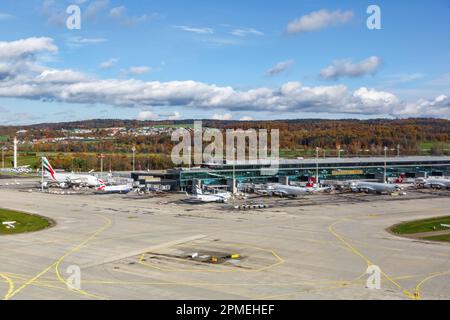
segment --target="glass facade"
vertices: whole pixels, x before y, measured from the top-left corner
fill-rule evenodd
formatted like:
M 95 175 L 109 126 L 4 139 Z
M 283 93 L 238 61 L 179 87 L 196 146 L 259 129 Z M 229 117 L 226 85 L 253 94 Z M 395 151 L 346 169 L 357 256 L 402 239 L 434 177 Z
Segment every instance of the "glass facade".
M 275 175 L 263 175 L 261 168 L 269 168 L 269 165 L 253 164 L 236 164 L 234 167 L 235 177 L 238 183 L 256 183 L 277 182 L 280 177 L 288 177 L 292 181 L 305 181 L 310 177 L 316 175 L 317 164 L 312 160 L 300 161 L 288 161 L 280 163 L 278 171 Z M 344 159 L 334 160 L 320 159 L 318 165 L 319 179 L 323 180 L 376 179 L 374 178 L 384 175 L 384 159 L 372 159 L 352 161 L 352 159 Z M 450 159 L 426 159 L 419 157 L 417 159 L 403 160 L 395 159 L 386 161 L 386 169 L 387 177 L 397 177 L 402 173 L 410 177 L 425 173 L 429 175 L 450 175 Z M 233 164 L 211 164 L 200 168 L 196 168 L 188 170 L 181 170 L 179 174 L 180 188 L 183 190 L 191 185 L 194 180 L 201 180 L 204 185 L 215 184 L 213 185 L 226 184 L 228 179 L 232 179 L 233 175 Z

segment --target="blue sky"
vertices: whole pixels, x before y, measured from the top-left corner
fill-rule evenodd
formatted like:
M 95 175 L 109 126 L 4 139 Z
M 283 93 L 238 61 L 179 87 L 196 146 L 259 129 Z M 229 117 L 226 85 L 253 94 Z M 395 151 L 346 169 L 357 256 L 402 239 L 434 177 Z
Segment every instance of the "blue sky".
M 0 77 L 0 125 L 101 118 L 160 119 L 206 118 L 229 119 L 327 118 L 361 118 L 427 116 L 448 118 L 450 114 L 450 0 L 418 1 L 317 1 L 195 0 L 189 1 L 43 0 L 3 0 L 0 5 L 0 74 L 8 75 Z M 70 30 L 64 25 L 68 15 L 65 11 L 70 4 L 78 4 L 82 13 L 80 30 Z M 381 30 L 368 30 L 366 8 L 375 3 L 381 10 Z

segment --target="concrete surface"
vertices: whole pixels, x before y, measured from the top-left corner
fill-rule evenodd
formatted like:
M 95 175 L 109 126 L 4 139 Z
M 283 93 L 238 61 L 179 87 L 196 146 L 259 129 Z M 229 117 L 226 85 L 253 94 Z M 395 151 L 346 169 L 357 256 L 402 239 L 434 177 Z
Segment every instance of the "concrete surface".
M 11 299 L 412 299 L 450 299 L 450 244 L 429 242 L 397 237 L 385 231 L 387 227 L 403 221 L 449 214 L 450 197 L 443 195 L 414 200 L 420 193 L 406 198 L 370 195 L 310 195 L 300 199 L 278 199 L 258 198 L 253 201 L 269 204 L 270 208 L 248 211 L 233 210 L 234 204 L 207 204 L 195 205 L 183 203 L 184 195 L 177 194 L 160 197 L 139 198 L 134 195 L 64 195 L 29 193 L 3 186 L 0 190 L 0 207 L 35 213 L 52 218 L 58 223 L 55 227 L 34 233 L 0 237 L 0 298 Z M 381 268 L 381 290 L 366 289 L 366 269 L 371 263 Z M 189 258 L 194 253 L 205 256 L 240 254 L 240 260 L 226 259 L 216 264 Z M 81 268 L 81 287 L 78 291 L 67 286 L 70 281 L 68 268 L 74 265 Z

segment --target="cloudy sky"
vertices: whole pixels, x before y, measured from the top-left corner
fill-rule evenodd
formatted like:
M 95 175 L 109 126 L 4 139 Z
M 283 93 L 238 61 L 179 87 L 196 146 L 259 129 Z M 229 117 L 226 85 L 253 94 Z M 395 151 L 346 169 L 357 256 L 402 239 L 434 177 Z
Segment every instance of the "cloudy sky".
M 52 121 L 67 121 L 96 118 L 161 119 L 206 118 L 244 120 L 298 118 L 359 118 L 428 116 L 450 118 L 450 0 L 347 1 L 203 0 L 131 1 L 109 0 L 1 0 L 0 8 L 0 124 L 25 124 Z M 366 25 L 367 7 L 376 3 L 381 9 L 381 30 L 369 30 Z M 81 8 L 81 30 L 71 30 L 66 27 L 67 7 L 74 4 Z

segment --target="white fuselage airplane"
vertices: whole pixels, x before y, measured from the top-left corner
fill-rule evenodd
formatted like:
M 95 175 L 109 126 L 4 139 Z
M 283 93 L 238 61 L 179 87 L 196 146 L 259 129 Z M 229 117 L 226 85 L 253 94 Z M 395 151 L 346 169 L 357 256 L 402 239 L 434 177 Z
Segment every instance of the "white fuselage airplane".
M 371 193 L 369 192 L 382 194 L 383 193 L 391 193 L 402 190 L 401 189 L 401 187 L 395 184 L 382 183 L 376 182 L 352 182 L 350 185 L 351 190 L 354 192 L 366 192 Z
M 286 196 L 290 196 L 292 197 L 302 195 L 311 192 L 308 187 L 302 187 L 283 185 L 275 185 L 267 189 L 267 193 L 270 195 Z
M 61 173 L 56 173 L 46 157 L 42 157 L 43 164 L 45 177 L 49 179 L 53 182 L 57 183 L 61 186 L 65 186 L 69 184 L 74 185 L 84 185 L 90 187 L 97 187 L 102 185 L 103 181 L 92 175 L 88 174 Z
M 430 188 L 449 189 L 450 187 L 450 179 L 438 178 L 428 178 L 430 179 L 425 179 L 423 182 L 424 187 Z
M 192 202 L 200 202 L 198 203 L 205 202 L 203 203 L 210 202 L 227 202 L 231 197 L 231 193 L 227 192 L 218 193 L 212 194 L 205 194 L 201 189 L 197 187 L 196 189 L 196 193 L 192 195 L 186 194 L 188 197 L 187 201 Z
M 99 187 L 97 189 L 100 193 L 109 194 L 117 193 L 120 194 L 125 194 L 129 193 L 132 189 L 131 186 L 127 185 L 123 185 L 107 186 L 103 184 Z
M 16 173 L 31 173 L 32 171 L 32 170 L 29 165 L 25 165 L 27 166 L 22 166 L 15 168 L 6 168 L 0 169 L 1 172 Z
M 309 180 L 306 187 L 302 187 L 286 185 L 281 185 L 279 184 L 272 186 L 266 190 L 266 193 L 270 195 L 287 196 L 293 197 L 309 193 L 322 192 L 330 190 L 330 187 L 321 187 L 316 184 L 316 179 L 312 177 Z

